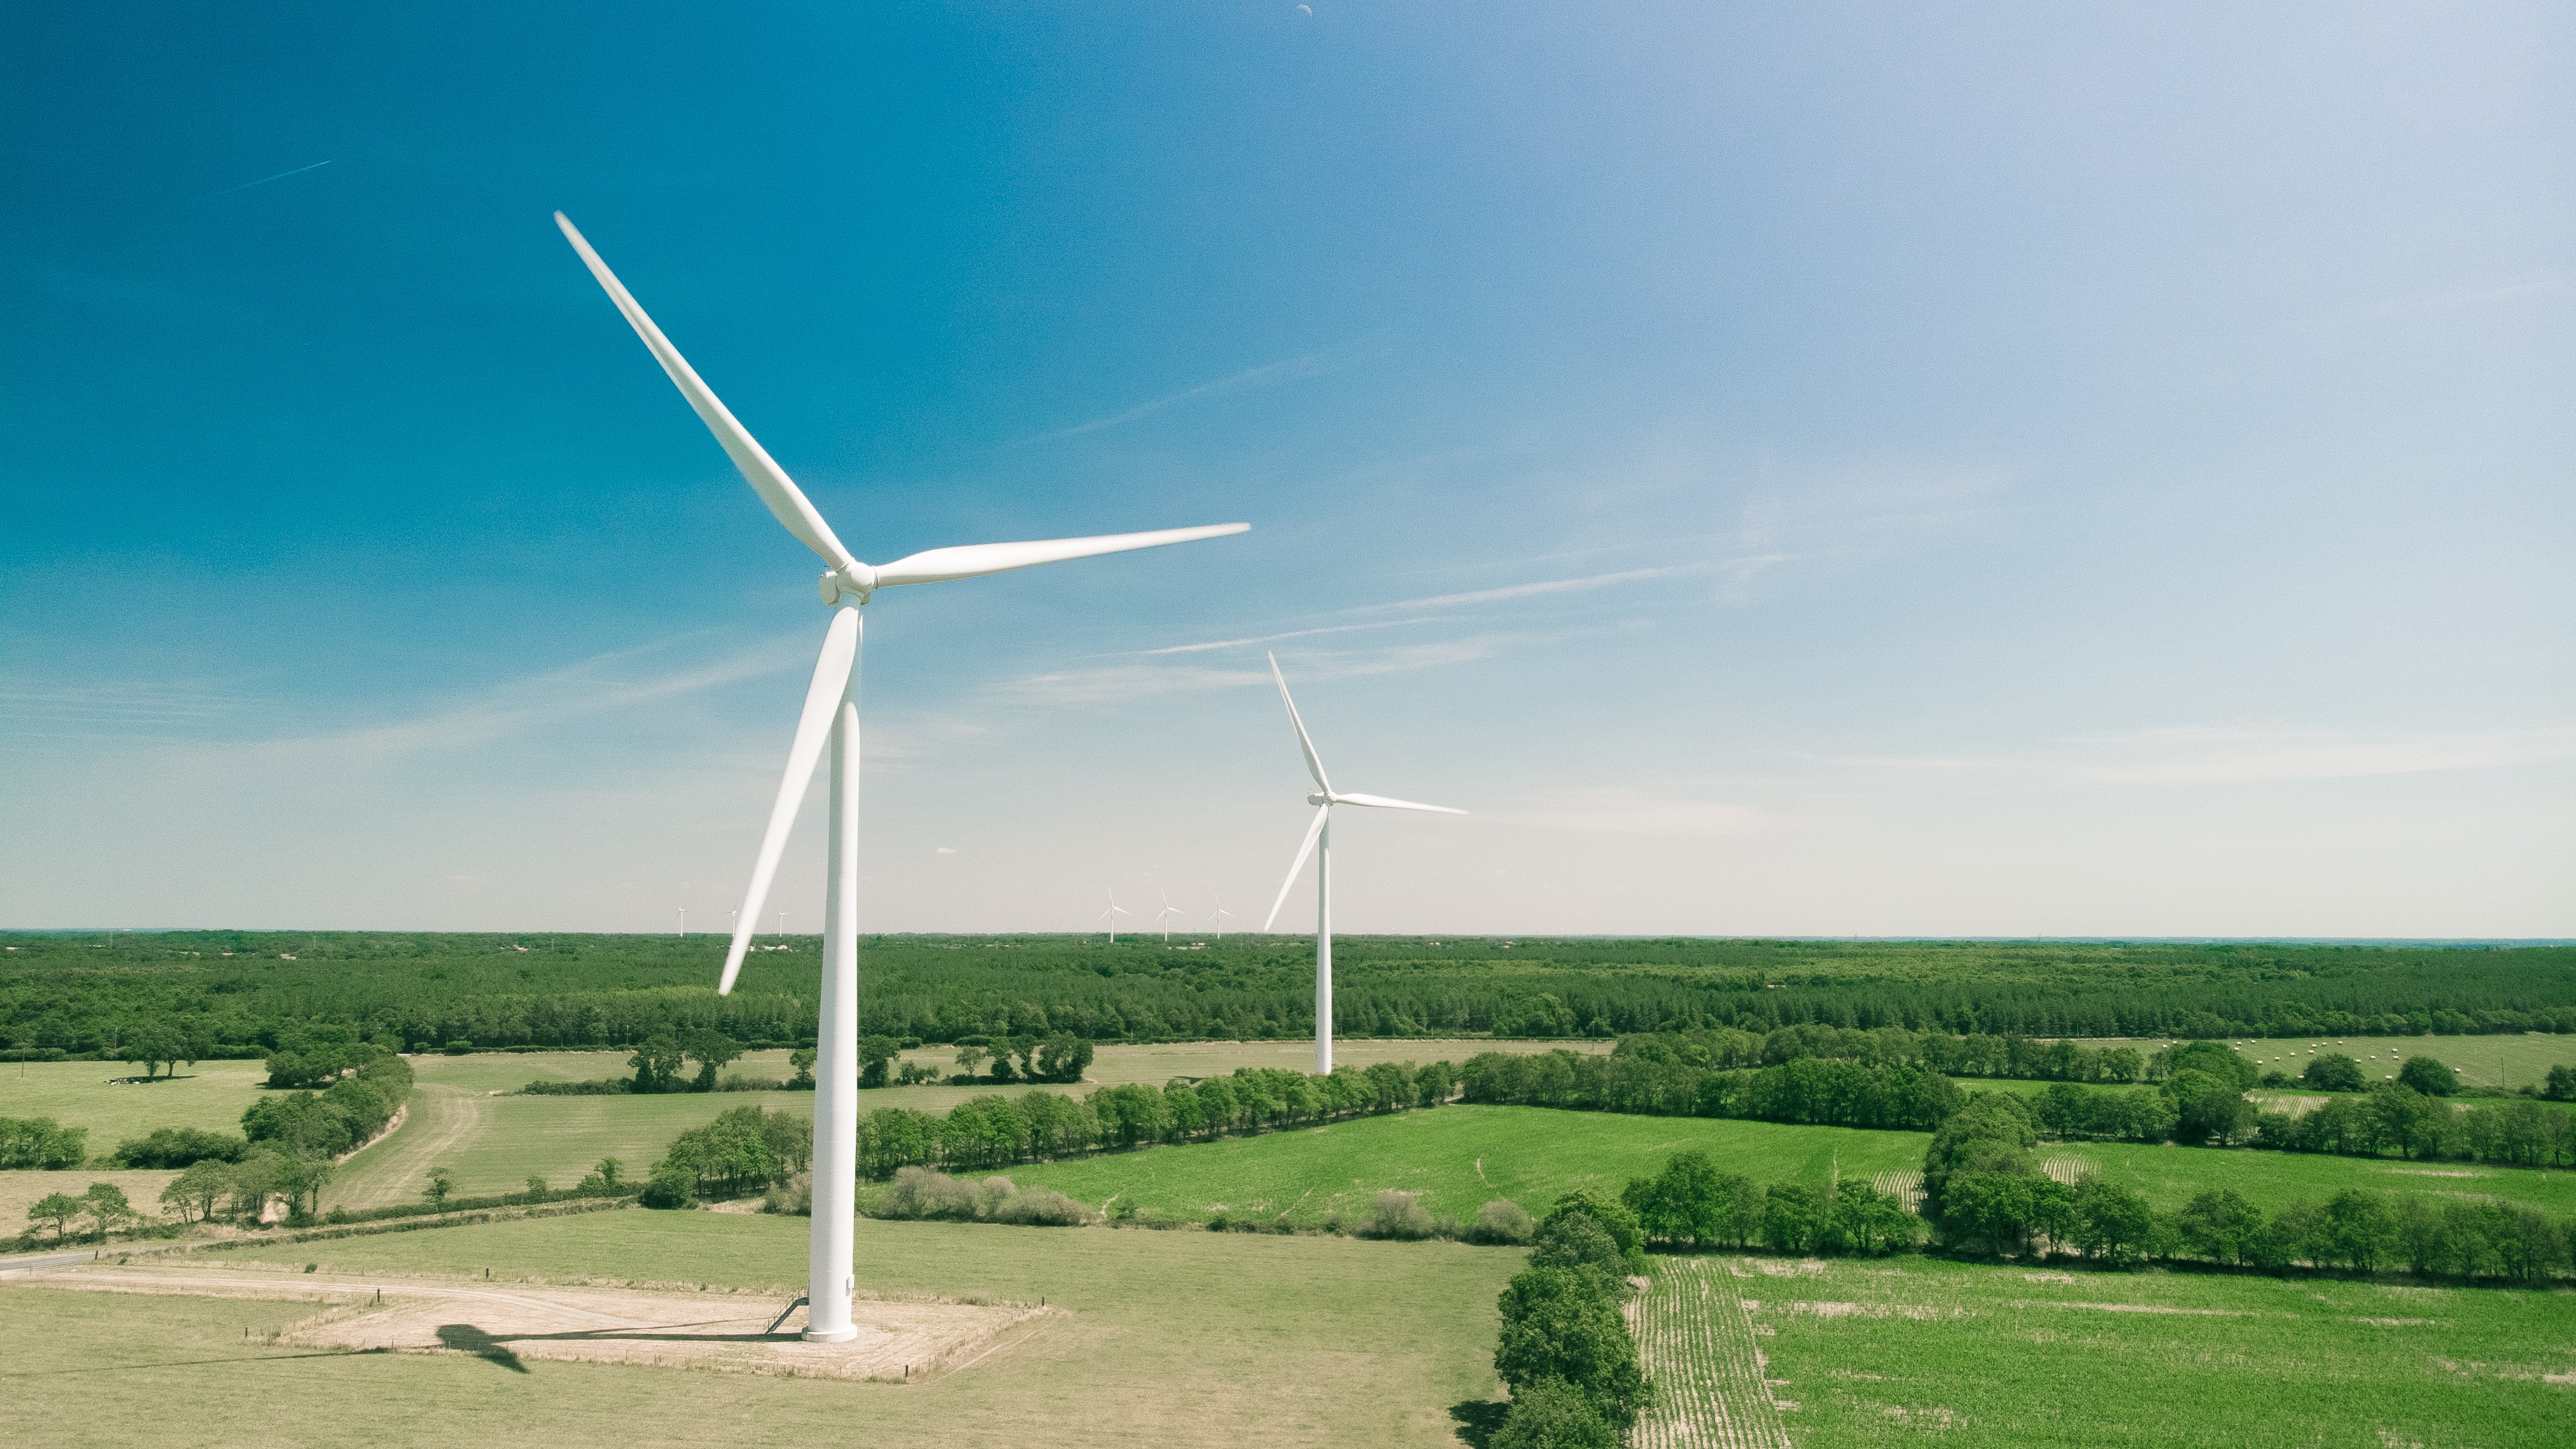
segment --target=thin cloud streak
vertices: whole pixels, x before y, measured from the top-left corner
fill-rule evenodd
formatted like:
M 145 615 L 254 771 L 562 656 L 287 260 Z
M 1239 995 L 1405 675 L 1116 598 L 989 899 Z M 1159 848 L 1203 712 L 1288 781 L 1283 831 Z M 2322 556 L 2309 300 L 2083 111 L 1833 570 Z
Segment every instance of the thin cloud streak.
M 1315 376 L 1333 369 L 1318 355 L 1311 354 L 1256 367 L 1129 408 L 1119 413 L 1027 439 L 1029 443 L 1059 440 L 1119 426 L 1192 399 Z
M 332 164 L 334 160 L 326 160 L 238 185 L 210 195 L 205 199 L 213 199 L 297 175 Z
M 1104 704 L 1139 696 L 1270 685 L 1267 669 L 1227 669 L 1196 665 L 1133 664 L 1037 675 L 997 687 L 1001 693 L 1019 703 L 1066 705 Z M 1457 639 L 1350 653 L 1303 656 L 1297 663 L 1300 682 L 1367 677 L 1490 658 L 1514 647 L 1552 642 L 1586 631 L 1492 632 Z
M 1825 757 L 1828 764 L 1922 772 L 2028 774 L 2074 783 L 2121 785 L 2230 785 L 2361 778 L 2490 769 L 2576 758 L 2576 731 L 2554 730 L 2369 736 L 2277 726 L 2185 726 L 2058 741 L 2029 754 L 1937 757 L 1895 756 Z
M 1197 643 L 1139 651 L 1144 657 L 1201 652 L 1266 644 L 1291 639 L 1433 622 L 1427 619 L 1405 619 L 1368 623 L 1323 627 L 1235 639 Z

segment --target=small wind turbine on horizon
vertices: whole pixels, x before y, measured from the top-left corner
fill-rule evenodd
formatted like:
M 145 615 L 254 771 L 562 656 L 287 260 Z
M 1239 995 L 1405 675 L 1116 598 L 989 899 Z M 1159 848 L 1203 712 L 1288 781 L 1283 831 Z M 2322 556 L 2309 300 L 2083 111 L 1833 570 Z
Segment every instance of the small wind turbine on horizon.
M 827 832 L 827 877 L 817 1049 L 806 1340 L 838 1343 L 857 1336 L 852 1320 L 858 1062 L 857 927 L 860 757 L 859 668 L 863 610 L 877 589 L 968 578 L 1040 564 L 1245 532 L 1244 523 L 1090 537 L 932 548 L 877 567 L 857 560 L 791 479 L 705 384 L 566 217 L 558 211 L 553 219 L 591 273 L 773 515 L 826 564 L 818 591 L 831 616 L 720 977 L 719 993 L 731 993 L 808 787 L 825 752 L 831 757 Z
M 1234 914 L 1223 907 L 1221 893 L 1216 896 L 1216 907 L 1211 917 L 1215 938 L 1221 943 L 1225 921 L 1234 917 Z
M 1164 942 L 1168 945 L 1170 933 L 1170 920 L 1182 915 L 1181 911 L 1169 902 L 1167 893 L 1158 888 L 1158 894 L 1162 900 L 1162 907 L 1154 917 L 1155 923 L 1161 928 Z
M 1268 658 L 1308 769 L 1319 791 L 1305 798 L 1318 808 L 1263 928 L 1268 933 L 1310 854 L 1317 860 L 1318 913 L 1316 927 L 1316 1073 L 1329 1074 L 1332 1069 L 1332 1043 L 1330 819 L 1333 806 L 1341 804 L 1465 815 L 1463 810 L 1372 795 L 1335 791 L 1330 785 L 1320 759 L 1306 731 L 1273 654 Z
M 1116 917 L 1131 914 L 1115 904 L 1114 887 L 1109 894 L 1109 903 L 1107 908 L 1098 919 L 1106 923 L 1108 932 L 1108 944 L 1115 944 Z

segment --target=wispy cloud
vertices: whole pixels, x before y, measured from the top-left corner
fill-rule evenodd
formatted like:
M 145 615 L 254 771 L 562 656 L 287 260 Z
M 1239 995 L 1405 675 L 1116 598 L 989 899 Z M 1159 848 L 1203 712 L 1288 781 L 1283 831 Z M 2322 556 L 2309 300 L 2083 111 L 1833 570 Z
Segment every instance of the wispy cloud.
M 1037 675 L 997 686 L 1004 695 L 1026 703 L 1065 705 L 1103 704 L 1152 695 L 1271 685 L 1267 667 L 1219 668 L 1193 664 L 1150 664 L 1136 663 Z M 1410 671 L 1489 658 L 1511 649 L 1561 639 L 1576 631 L 1491 632 L 1455 639 L 1339 653 L 1320 653 L 1300 657 L 1296 671 L 1299 682 L 1344 679 Z
M 1292 639 L 1405 626 L 1429 621 L 1423 619 L 1406 619 L 1306 629 L 1227 640 L 1204 642 L 1139 651 L 1142 655 L 1153 656 L 1192 653 L 1256 646 Z
M 1252 368 L 1131 407 L 1118 413 L 1024 440 L 1031 443 L 1064 439 L 1115 427 L 1194 399 L 1267 386 L 1330 372 L 1334 365 L 1317 353 Z
M 2229 785 L 2389 776 L 2497 768 L 2576 758 L 2576 729 L 2407 734 L 2313 730 L 2281 725 L 2171 727 L 2045 742 L 2025 752 L 1983 755 L 1837 757 L 1832 763 L 1899 770 L 2036 774 L 2069 782 L 2122 785 Z
M 1596 788 L 1554 792 L 1539 796 L 1525 809 L 1483 813 L 1478 817 L 1483 823 L 1525 826 L 1589 833 L 1640 836 L 1699 836 L 1753 834 L 1780 828 L 1787 822 L 1753 807 L 1722 801 L 1627 788 Z

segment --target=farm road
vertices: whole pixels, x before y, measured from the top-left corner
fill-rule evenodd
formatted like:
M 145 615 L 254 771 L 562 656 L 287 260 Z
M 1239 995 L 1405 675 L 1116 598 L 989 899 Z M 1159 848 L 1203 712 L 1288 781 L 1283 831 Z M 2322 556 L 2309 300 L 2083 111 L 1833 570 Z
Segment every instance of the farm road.
M 354 1209 L 386 1206 L 418 1199 L 430 1168 L 456 1155 L 483 1127 L 490 1112 L 489 1098 L 482 1092 L 434 1083 L 417 1084 L 407 1103 L 406 1121 L 385 1137 L 354 1155 L 326 1191 L 332 1204 Z
M 1665 1261 L 1651 1289 L 1626 1308 L 1655 1402 L 1641 1417 L 1628 1441 L 1638 1449 L 1789 1449 L 1790 1441 L 1768 1382 L 1748 1311 L 1728 1270 L 1703 1258 Z

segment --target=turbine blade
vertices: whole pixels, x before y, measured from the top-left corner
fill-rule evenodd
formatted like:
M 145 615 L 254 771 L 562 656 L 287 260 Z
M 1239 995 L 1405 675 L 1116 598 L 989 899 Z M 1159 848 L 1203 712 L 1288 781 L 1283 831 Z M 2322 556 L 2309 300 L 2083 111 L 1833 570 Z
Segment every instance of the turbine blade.
M 787 530 L 834 567 L 862 578 L 856 561 L 802 492 L 712 392 L 658 328 L 565 215 L 557 211 L 554 220 L 600 284 L 756 492 Z
M 1275 658 L 1275 654 L 1267 654 L 1277 684 L 1298 737 L 1303 754 L 1311 775 L 1322 792 L 1328 796 L 1333 794 L 1318 755 L 1303 725 Z
M 1308 829 L 1285 880 L 1263 927 L 1265 934 L 1269 931 L 1306 862 L 1313 852 L 1318 838 L 1328 819 L 1331 805 L 1320 806 Z
M 920 552 L 874 569 L 876 587 L 945 581 L 989 574 L 1035 565 L 1247 532 L 1247 522 L 1197 527 L 1077 538 L 944 547 Z
M 754 932 L 794 820 L 821 756 L 856 660 L 859 629 L 858 609 L 836 609 L 818 660 L 789 754 L 785 774 L 775 800 L 719 983 L 719 995 L 730 993 Z
M 1470 812 L 1459 809 L 1366 794 L 1344 793 L 1334 796 L 1336 803 L 1346 803 L 1379 808 L 1389 808 L 1465 815 Z

